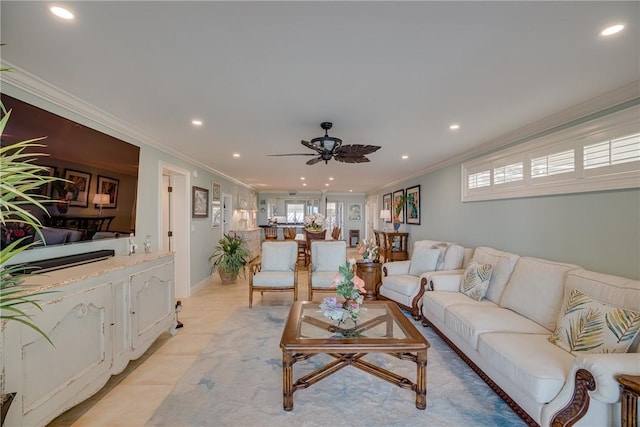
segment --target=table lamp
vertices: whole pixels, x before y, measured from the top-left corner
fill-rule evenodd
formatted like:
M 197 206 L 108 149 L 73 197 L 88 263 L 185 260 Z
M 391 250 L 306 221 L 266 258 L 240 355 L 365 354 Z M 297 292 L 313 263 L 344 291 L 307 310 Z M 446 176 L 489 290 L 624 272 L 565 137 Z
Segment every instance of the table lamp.
M 386 209 L 382 209 L 384 210 L 380 210 L 380 219 L 383 220 L 384 228 L 385 232 L 387 230 L 387 226 L 386 225 L 391 219 L 391 211 Z
M 106 204 L 110 203 L 110 195 L 108 194 L 102 194 L 98 193 L 96 194 L 95 194 L 93 199 L 93 203 L 99 206 L 99 216 L 103 215 L 102 214 L 102 208 L 104 204 Z

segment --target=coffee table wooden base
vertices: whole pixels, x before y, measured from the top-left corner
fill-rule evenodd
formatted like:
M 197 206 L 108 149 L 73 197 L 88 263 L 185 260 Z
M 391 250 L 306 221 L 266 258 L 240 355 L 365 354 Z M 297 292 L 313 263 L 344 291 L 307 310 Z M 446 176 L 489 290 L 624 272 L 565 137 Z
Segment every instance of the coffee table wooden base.
M 411 353 L 386 353 L 399 359 L 413 361 L 416 365 L 416 379 L 415 383 L 406 378 L 361 359 L 369 353 L 325 353 L 337 359 L 300 378 L 294 384 L 293 379 L 293 366 L 296 362 L 306 360 L 319 353 L 294 353 L 283 350 L 283 406 L 285 411 L 291 411 L 293 407 L 293 393 L 298 390 L 306 388 L 349 365 L 357 368 L 400 387 L 414 391 L 416 395 L 416 407 L 422 410 L 426 408 L 426 376 L 427 350 Z

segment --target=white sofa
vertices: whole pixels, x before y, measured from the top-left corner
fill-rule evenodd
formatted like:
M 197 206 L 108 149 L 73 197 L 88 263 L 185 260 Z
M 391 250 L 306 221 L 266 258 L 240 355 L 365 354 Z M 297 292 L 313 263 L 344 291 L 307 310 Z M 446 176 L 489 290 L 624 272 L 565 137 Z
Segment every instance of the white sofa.
M 493 270 L 485 298 L 478 302 L 459 291 L 463 274 L 431 275 L 428 290 L 423 296 L 421 309 L 424 326 L 432 326 L 481 377 L 530 425 L 569 425 L 578 418 L 575 426 L 620 426 L 620 395 L 616 375 L 624 374 L 640 375 L 639 333 L 627 353 L 591 354 L 580 352 L 571 353 L 548 341 L 565 311 L 566 295 L 575 288 L 603 303 L 640 311 L 640 281 L 582 270 L 578 266 L 516 255 L 485 247 L 480 247 L 475 250 L 471 261 L 492 264 Z
M 419 320 L 421 316 L 419 303 L 425 290 L 430 275 L 436 272 L 440 274 L 449 273 L 462 273 L 461 268 L 465 266 L 472 254 L 472 250 L 450 242 L 441 242 L 430 240 L 421 240 L 415 242 L 410 260 L 383 263 L 383 276 L 376 292 L 379 299 L 391 300 L 410 312 L 415 319 Z

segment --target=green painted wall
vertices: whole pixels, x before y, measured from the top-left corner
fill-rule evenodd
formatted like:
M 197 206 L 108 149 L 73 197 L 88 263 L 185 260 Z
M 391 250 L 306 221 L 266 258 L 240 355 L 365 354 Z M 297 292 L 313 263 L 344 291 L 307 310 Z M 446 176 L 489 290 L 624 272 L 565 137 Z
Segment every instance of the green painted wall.
M 405 188 L 417 184 L 421 185 L 421 225 L 402 225 L 401 230 L 410 231 L 411 241 L 426 239 L 453 241 L 469 247 L 488 246 L 518 254 L 577 264 L 589 270 L 640 279 L 640 189 L 586 193 L 465 203 L 461 203 L 461 164 L 441 169 L 402 184 Z M 379 204 L 382 200 L 383 191 L 379 196 Z

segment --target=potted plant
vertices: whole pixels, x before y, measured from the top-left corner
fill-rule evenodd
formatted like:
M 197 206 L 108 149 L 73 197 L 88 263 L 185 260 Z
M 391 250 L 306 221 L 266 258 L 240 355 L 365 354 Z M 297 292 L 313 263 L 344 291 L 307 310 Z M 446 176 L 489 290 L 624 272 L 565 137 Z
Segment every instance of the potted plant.
M 0 187 L 0 225 L 2 229 L 3 244 L 0 250 L 0 319 L 4 328 L 5 322 L 18 322 L 38 332 L 53 345 L 49 337 L 31 320 L 31 316 L 23 307 L 30 306 L 42 309 L 35 298 L 50 291 L 27 293 L 18 286 L 25 276 L 20 266 L 8 265 L 9 261 L 24 250 L 33 245 L 33 234 L 25 232 L 30 229 L 42 237 L 41 230 L 42 224 L 29 208 L 43 211 L 48 214 L 42 203 L 47 202 L 36 190 L 43 185 L 60 181 L 60 178 L 48 176 L 44 173 L 46 169 L 34 163 L 37 158 L 46 155 L 41 153 L 33 153 L 28 150 L 45 146 L 37 142 L 44 138 L 38 138 L 19 142 L 0 148 L 0 179 L 3 183 Z M 15 393 L 5 393 L 4 387 L 0 394 L 0 402 L 1 412 L 0 425 L 2 425 Z M 6 111 L 1 102 L 0 109 L 2 116 L 0 123 L 0 134 L 4 134 L 4 130 L 9 119 L 11 111 Z
M 237 277 L 241 272 L 244 278 L 246 264 L 250 261 L 251 255 L 247 247 L 246 241 L 241 237 L 224 234 L 224 238 L 220 239 L 213 253 L 209 258 L 209 262 L 212 262 L 211 274 L 217 270 L 221 278 L 222 284 L 235 284 Z
M 394 231 L 398 231 L 400 226 L 400 215 L 408 199 L 408 198 L 405 194 L 400 198 L 396 199 L 393 203 L 394 212 L 393 221 L 393 225 Z

